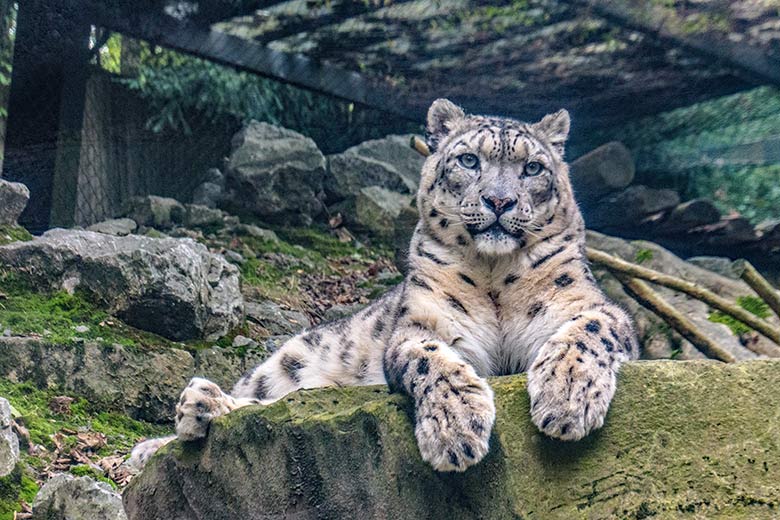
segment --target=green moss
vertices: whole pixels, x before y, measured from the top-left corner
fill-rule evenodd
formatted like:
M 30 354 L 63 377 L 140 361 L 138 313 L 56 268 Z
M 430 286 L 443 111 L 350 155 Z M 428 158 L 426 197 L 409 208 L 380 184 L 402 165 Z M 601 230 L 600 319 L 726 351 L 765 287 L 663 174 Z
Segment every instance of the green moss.
M 709 321 L 726 325 L 730 328 L 735 335 L 741 335 L 749 333 L 753 331 L 753 329 L 735 318 L 720 311 L 714 311 L 707 316 Z M 744 309 L 761 318 L 766 318 L 771 314 L 768 306 L 764 301 L 757 297 L 753 296 L 742 296 L 737 298 L 737 304 Z
M 653 259 L 653 251 L 649 249 L 641 249 L 636 252 L 635 258 L 635 262 L 639 264 L 649 261 Z
M 25 228 L 18 226 L 0 225 L 0 246 L 19 241 L 27 241 L 32 240 L 32 236 Z
M 32 478 L 26 474 L 21 465 L 17 465 L 17 467 L 7 476 L 0 478 L 0 520 L 13 520 L 16 512 L 21 511 L 21 501 L 31 504 L 38 490 L 38 486 Z
M 24 424 L 30 433 L 30 441 L 35 444 L 40 444 L 50 449 L 54 448 L 51 436 L 61 430 L 80 431 L 87 429 L 105 434 L 108 442 L 107 447 L 101 449 L 100 453 L 108 454 L 117 448 L 130 449 L 140 437 L 158 436 L 167 432 L 166 428 L 134 420 L 123 414 L 104 412 L 97 409 L 87 400 L 80 398 L 75 399 L 71 405 L 69 414 L 59 414 L 52 411 L 48 406 L 53 397 L 63 394 L 55 389 L 40 390 L 31 383 L 14 383 L 0 378 L 0 395 L 7 399 L 18 413 Z
M 90 466 L 85 464 L 80 464 L 82 465 L 73 466 L 68 469 L 70 473 L 76 476 L 86 476 L 98 481 L 106 483 L 114 489 L 118 488 L 116 484 L 111 480 L 107 478 L 100 472 L 94 468 Z
M 25 282 L 7 272 L 4 278 L 1 274 L 0 279 L 5 295 L 0 302 L 0 323 L 3 329 L 10 329 L 13 335 L 40 336 L 55 344 L 72 344 L 79 340 L 94 341 L 131 347 L 169 344 L 170 342 L 156 335 L 133 328 L 104 312 L 78 294 L 71 295 L 65 292 L 58 292 L 51 294 L 36 293 L 28 290 Z M 80 333 L 75 329 L 80 326 L 86 326 L 88 330 Z

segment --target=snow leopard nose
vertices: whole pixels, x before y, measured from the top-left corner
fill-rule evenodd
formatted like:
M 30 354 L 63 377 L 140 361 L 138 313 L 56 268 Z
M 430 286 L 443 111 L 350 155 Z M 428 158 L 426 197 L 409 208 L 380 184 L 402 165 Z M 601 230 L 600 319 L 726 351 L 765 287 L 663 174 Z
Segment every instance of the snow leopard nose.
M 494 212 L 497 216 L 500 215 L 514 207 L 517 203 L 517 198 L 501 198 L 492 195 L 490 196 L 482 196 L 483 203 Z

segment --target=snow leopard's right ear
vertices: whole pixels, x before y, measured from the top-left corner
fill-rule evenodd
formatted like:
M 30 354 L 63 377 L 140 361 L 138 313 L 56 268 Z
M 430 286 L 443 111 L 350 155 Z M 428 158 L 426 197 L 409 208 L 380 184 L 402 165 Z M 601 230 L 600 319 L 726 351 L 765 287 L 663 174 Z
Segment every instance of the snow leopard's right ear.
M 427 114 L 427 143 L 432 152 L 435 152 L 438 144 L 455 126 L 457 123 L 465 118 L 465 114 L 462 109 L 447 99 L 440 98 L 434 101 L 430 107 Z

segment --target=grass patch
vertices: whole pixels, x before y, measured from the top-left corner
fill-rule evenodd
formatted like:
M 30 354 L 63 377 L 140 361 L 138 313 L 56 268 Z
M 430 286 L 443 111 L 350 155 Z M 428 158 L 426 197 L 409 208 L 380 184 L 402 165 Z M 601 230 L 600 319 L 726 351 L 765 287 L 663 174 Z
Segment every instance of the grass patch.
M 752 328 L 731 316 L 719 311 L 714 311 L 707 316 L 709 321 L 723 324 L 729 327 L 734 334 L 738 336 L 752 332 Z M 767 304 L 760 298 L 753 296 L 742 296 L 737 298 L 737 304 L 744 309 L 761 318 L 767 318 L 770 314 L 770 310 Z

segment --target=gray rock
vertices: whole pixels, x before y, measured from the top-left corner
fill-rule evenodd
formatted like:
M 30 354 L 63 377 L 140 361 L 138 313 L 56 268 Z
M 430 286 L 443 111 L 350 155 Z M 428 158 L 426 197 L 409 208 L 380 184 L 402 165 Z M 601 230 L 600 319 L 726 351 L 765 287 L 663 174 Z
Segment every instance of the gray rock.
M 223 198 L 223 188 L 219 185 L 212 182 L 204 182 L 194 189 L 192 199 L 193 204 L 200 205 L 215 209 Z
M 421 458 L 415 436 L 415 423 L 410 399 L 383 386 L 321 389 L 294 392 L 272 406 L 254 406 L 212 421 L 207 438 L 195 443 L 175 441 L 160 452 L 122 493 L 126 511 L 130 520 L 329 519 L 504 519 L 534 518 L 553 520 L 627 518 L 678 519 L 711 518 L 764 520 L 777 519 L 777 479 L 773 468 L 780 467 L 776 433 L 780 428 L 780 361 L 758 360 L 742 363 L 644 361 L 627 363 L 621 368 L 618 387 L 603 428 L 578 442 L 560 442 L 544 437 L 530 419 L 525 375 L 491 378 L 497 412 L 490 452 L 481 462 L 462 473 L 438 473 Z
M 88 227 L 87 230 L 95 232 L 117 236 L 126 236 L 135 232 L 138 227 L 136 221 L 130 218 L 119 218 L 109 220 L 94 224 Z
M 0 225 L 15 225 L 19 217 L 26 207 L 30 197 L 30 193 L 28 188 L 24 184 L 12 182 L 0 179 Z
M 3 477 L 12 472 L 19 460 L 19 442 L 17 437 L 13 430 L 13 420 L 10 403 L 5 398 L 0 398 L 0 477 Z
M 267 330 L 269 334 L 273 336 L 284 335 L 292 335 L 297 333 L 306 328 L 311 326 L 311 322 L 306 315 L 300 312 L 283 309 L 273 302 L 267 301 L 261 302 L 247 302 L 245 305 L 247 319 L 259 325 Z
M 378 186 L 393 191 L 409 194 L 416 193 L 424 158 L 410 147 L 411 135 L 395 135 L 381 139 L 366 141 L 343 152 L 328 157 L 328 172 L 325 187 L 329 202 L 335 202 L 348 198 L 357 196 L 361 189 L 370 186 Z
M 365 304 L 356 303 L 356 304 L 349 305 L 337 304 L 332 306 L 326 310 L 323 316 L 323 322 L 331 322 L 354 315 L 366 306 Z
M 66 473 L 62 473 L 54 476 L 45 483 L 38 493 L 34 501 L 32 520 L 123 520 L 127 519 L 122 503 L 122 497 L 107 484 L 85 476 L 77 477 Z
M 413 196 L 393 192 L 377 186 L 370 186 L 361 189 L 355 200 L 355 211 L 354 216 L 347 215 L 348 220 L 354 219 L 356 224 L 382 238 L 392 240 L 395 235 L 397 222 L 402 213 L 410 208 L 413 200 Z
M 230 204 L 243 211 L 248 211 L 269 220 L 307 224 L 323 210 L 323 180 L 325 176 L 325 158 L 312 140 L 291 130 L 264 123 L 253 121 L 234 136 L 226 174 L 226 186 Z
M 691 257 L 687 259 L 688 262 L 702 268 L 736 280 L 740 278 L 740 277 L 735 268 L 731 259 L 725 257 L 705 256 L 699 256 L 695 257 Z
M 669 234 L 682 233 L 696 227 L 717 222 L 720 218 L 720 212 L 717 208 L 710 200 L 704 199 L 694 199 L 678 205 L 670 211 L 658 225 L 652 231 L 657 234 Z
M 222 254 L 228 261 L 234 264 L 240 265 L 245 263 L 246 259 L 239 253 L 231 250 L 227 250 Z
M 274 231 L 266 229 L 253 225 L 248 225 L 242 224 L 237 227 L 237 232 L 257 238 L 270 242 L 279 242 L 279 238 Z
M 270 337 L 266 339 L 265 344 L 265 350 L 269 353 L 275 352 L 284 345 L 284 344 L 293 337 L 290 335 L 276 335 Z
M 241 375 L 264 360 L 268 353 L 262 348 L 247 349 L 238 356 L 233 348 L 212 347 L 187 350 L 170 346 L 147 346 L 140 348 L 94 342 L 72 345 L 53 344 L 43 339 L 12 337 L 0 337 L 0 377 L 15 383 L 30 382 L 45 388 L 57 388 L 66 394 L 85 398 L 98 409 L 122 412 L 135 419 L 157 423 L 173 421 L 176 403 L 183 389 L 193 376 L 207 377 L 229 391 Z
M 633 185 L 624 190 L 609 196 L 599 202 L 590 209 L 584 211 L 584 217 L 589 228 L 598 229 L 623 229 L 629 227 L 634 227 L 641 223 L 642 219 L 649 215 L 673 208 L 679 204 L 680 200 L 679 196 L 675 191 L 667 189 L 655 189 L 642 185 Z
M 634 178 L 635 172 L 635 163 L 630 151 L 622 144 L 618 142 L 610 142 L 595 149 L 574 161 L 570 164 L 570 177 L 578 202 L 586 206 L 613 192 L 623 189 L 630 185 Z
M 241 335 L 236 335 L 233 340 L 232 345 L 235 348 L 256 348 L 258 345 L 258 343 L 252 339 Z
M 78 289 L 99 305 L 135 327 L 157 333 L 174 340 L 198 338 L 215 339 L 222 336 L 240 323 L 243 316 L 243 300 L 240 292 L 238 270 L 221 256 L 210 253 L 206 247 L 188 239 L 156 239 L 136 235 L 117 237 L 86 231 L 55 229 L 34 240 L 0 247 L 0 264 L 28 276 L 41 290 Z
M 152 195 L 140 197 L 133 197 L 126 202 L 125 216 L 134 219 L 138 225 L 157 228 L 169 228 L 184 221 L 185 209 L 183 205 L 174 199 Z
M 224 213 L 218 209 L 211 208 L 203 205 L 192 204 L 185 205 L 186 212 L 183 224 L 188 227 L 200 228 L 218 226 L 223 223 Z

